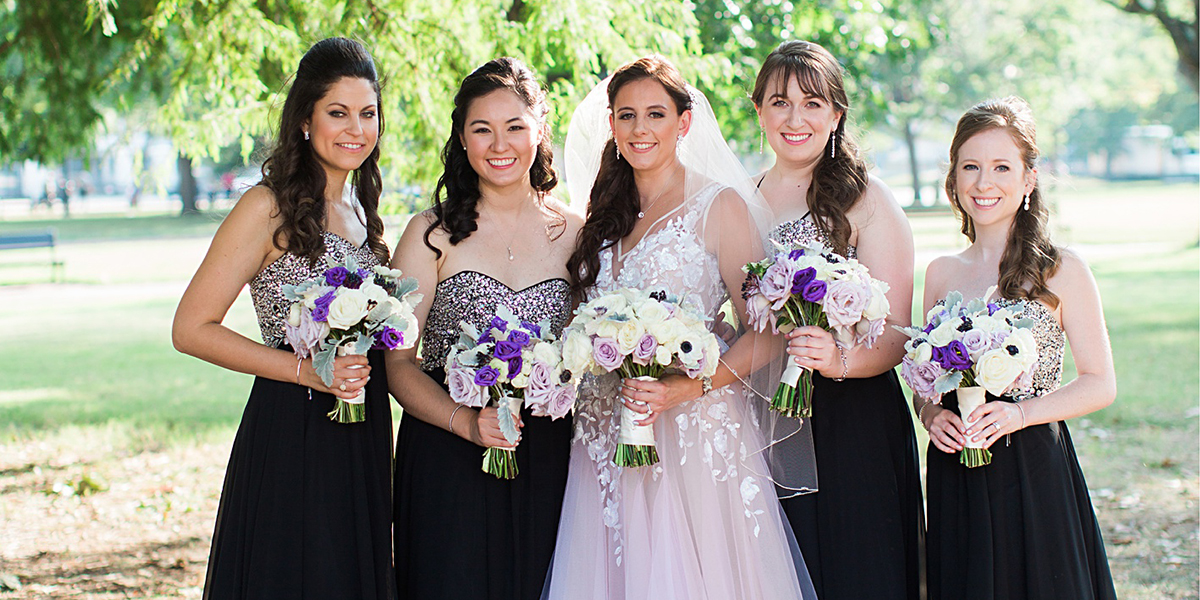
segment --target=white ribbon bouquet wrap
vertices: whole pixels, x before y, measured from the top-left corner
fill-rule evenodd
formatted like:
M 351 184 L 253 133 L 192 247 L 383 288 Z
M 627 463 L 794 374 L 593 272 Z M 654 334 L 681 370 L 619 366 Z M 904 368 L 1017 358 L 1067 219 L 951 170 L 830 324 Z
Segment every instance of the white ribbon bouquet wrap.
M 365 355 L 372 349 L 392 350 L 412 347 L 417 341 L 417 324 L 413 309 L 422 297 L 414 291 L 419 287 L 415 279 L 404 277 L 400 271 L 381 266 L 368 269 L 360 267 L 352 255 L 340 263 L 331 263 L 320 276 L 299 284 L 283 286 L 284 297 L 292 301 L 285 329 L 285 338 L 299 359 L 312 357 L 314 369 L 327 387 L 333 384 L 334 357 L 349 355 Z M 337 398 L 335 407 L 327 416 L 339 423 L 357 423 L 365 420 L 365 390 L 360 390 L 356 397 L 349 399 Z
M 671 369 L 693 378 L 710 377 L 715 374 L 720 356 L 719 342 L 706 326 L 706 319 L 689 305 L 663 291 L 652 291 L 623 288 L 591 300 L 577 309 L 574 321 L 564 333 L 564 363 L 572 372 L 610 373 L 615 371 L 623 378 L 657 380 Z M 614 464 L 625 467 L 638 467 L 658 463 L 652 426 L 640 424 L 637 419 L 643 415 L 622 405 Z
M 1039 358 L 1036 340 L 1032 332 L 1034 320 L 1018 316 L 1012 309 L 987 301 L 997 288 L 991 287 L 983 298 L 965 300 L 960 292 L 951 292 L 928 312 L 925 327 L 896 328 L 910 337 L 902 363 L 901 374 L 915 394 L 938 404 L 944 394 L 957 389 L 958 409 L 965 425 L 969 428 L 975 421 L 970 419 L 971 413 L 986 402 L 986 393 L 1001 396 L 1015 389 L 1023 389 L 1030 386 Z M 968 439 L 960 455 L 960 463 L 971 468 L 991 464 L 991 453 L 982 444 Z

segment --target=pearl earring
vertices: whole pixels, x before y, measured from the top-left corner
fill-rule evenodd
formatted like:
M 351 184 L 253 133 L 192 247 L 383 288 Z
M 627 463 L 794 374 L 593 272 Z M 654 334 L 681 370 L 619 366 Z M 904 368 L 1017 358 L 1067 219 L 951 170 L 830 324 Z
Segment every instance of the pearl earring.
M 305 141 L 310 139 L 310 135 L 308 131 L 304 131 L 303 133 Z
M 760 126 L 760 143 L 759 154 L 763 154 L 764 148 L 764 131 Z
M 1025 195 L 1023 200 L 1024 202 L 1024 210 L 1029 212 L 1030 208 L 1030 199 L 1029 195 Z

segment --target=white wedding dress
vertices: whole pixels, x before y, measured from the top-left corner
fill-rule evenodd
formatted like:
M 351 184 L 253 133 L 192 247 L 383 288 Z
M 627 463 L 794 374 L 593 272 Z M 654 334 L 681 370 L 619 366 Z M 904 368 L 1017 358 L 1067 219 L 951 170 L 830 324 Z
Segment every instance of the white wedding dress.
M 624 468 L 612 464 L 621 411 L 616 374 L 585 378 L 576 407 L 569 475 L 555 553 L 543 598 L 571 600 L 766 600 L 816 597 L 791 531 L 783 518 L 761 449 L 764 444 L 757 422 L 756 406 L 766 406 L 739 384 L 716 389 L 701 397 L 663 412 L 653 426 L 660 462 L 648 467 Z M 618 257 L 619 246 L 602 251 L 601 266 L 593 296 L 623 287 L 667 291 L 691 302 L 712 318 L 731 295 L 720 275 L 717 257 L 708 251 L 700 231 L 721 187 L 714 184 L 704 187 L 654 225 L 638 244 Z

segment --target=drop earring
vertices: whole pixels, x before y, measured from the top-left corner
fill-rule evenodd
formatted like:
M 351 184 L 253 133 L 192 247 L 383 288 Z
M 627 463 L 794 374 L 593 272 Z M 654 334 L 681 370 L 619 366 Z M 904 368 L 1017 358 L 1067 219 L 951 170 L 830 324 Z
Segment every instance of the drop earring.
M 1030 208 L 1030 199 L 1029 195 L 1025 195 L 1023 200 L 1024 202 L 1024 210 L 1029 212 Z
M 764 131 L 760 126 L 760 142 L 759 155 L 763 154 L 764 150 Z
M 836 144 L 836 131 L 831 135 L 830 142 L 830 155 L 831 159 L 835 158 Z
M 615 147 L 616 156 L 618 163 L 621 159 L 621 155 L 619 149 L 619 145 L 614 144 L 614 148 Z
M 305 140 L 309 140 L 310 139 L 310 135 L 308 131 L 304 131 L 303 134 Z

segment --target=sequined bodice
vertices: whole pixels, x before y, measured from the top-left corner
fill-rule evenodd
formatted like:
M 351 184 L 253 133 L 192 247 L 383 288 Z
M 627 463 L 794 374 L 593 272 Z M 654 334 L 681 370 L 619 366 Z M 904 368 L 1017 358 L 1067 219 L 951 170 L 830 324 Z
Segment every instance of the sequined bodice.
M 468 322 L 481 331 L 491 320 L 500 304 L 506 306 L 520 319 L 533 323 L 548 319 L 552 333 L 558 337 L 573 312 L 568 281 L 558 278 L 545 280 L 520 290 L 514 290 L 492 277 L 479 272 L 467 270 L 459 272 L 440 282 L 436 287 L 423 334 L 422 368 L 427 371 L 444 366 L 446 355 L 461 333 L 460 322 Z
M 1065 334 L 1050 309 L 1040 302 L 1031 300 L 1012 300 L 1002 299 L 997 301 L 998 305 L 1011 307 L 1016 311 L 1021 311 L 1024 317 L 1032 319 L 1035 323 L 1033 333 L 1038 345 L 1039 359 L 1031 387 L 1012 391 L 1007 395 L 1018 401 L 1040 396 L 1058 389 L 1061 383 L 1065 346 Z
M 803 217 L 781 223 L 774 228 L 769 235 L 769 239 L 788 247 L 808 245 L 816 243 L 831 249 L 832 247 L 824 233 L 818 228 L 810 213 L 806 213 Z M 847 250 L 847 258 L 858 258 L 855 246 L 849 246 Z
M 284 329 L 291 303 L 283 294 L 283 286 L 289 284 L 294 285 L 316 277 L 323 273 L 328 262 L 339 263 L 352 254 L 362 267 L 370 268 L 380 264 L 378 259 L 365 243 L 360 247 L 355 247 L 352 243 L 337 235 L 327 231 L 322 233 L 326 253 L 316 261 L 316 267 L 310 266 L 308 259 L 289 253 L 284 254 L 257 274 L 249 283 L 250 292 L 264 344 L 276 348 L 284 341 Z

